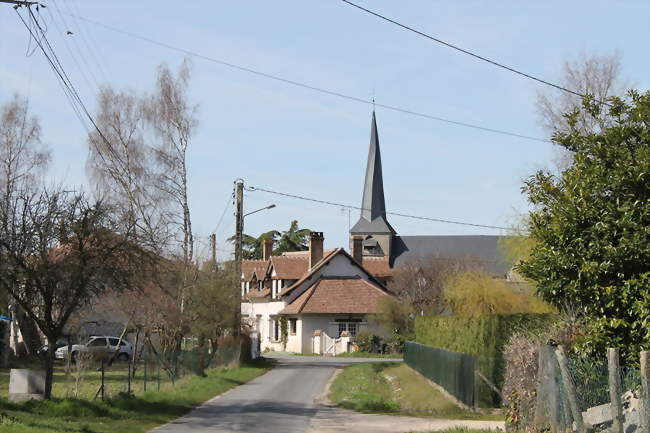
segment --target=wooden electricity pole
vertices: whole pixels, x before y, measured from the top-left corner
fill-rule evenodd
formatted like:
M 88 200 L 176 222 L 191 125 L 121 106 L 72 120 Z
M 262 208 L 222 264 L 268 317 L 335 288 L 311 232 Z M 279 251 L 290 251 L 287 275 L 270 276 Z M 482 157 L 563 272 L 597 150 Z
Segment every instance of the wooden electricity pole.
M 210 236 L 211 259 L 213 268 L 214 271 L 218 270 L 217 269 L 216 246 L 216 234 L 213 232 Z
M 236 221 L 235 244 L 235 282 L 234 293 L 236 301 L 233 328 L 233 335 L 237 337 L 240 336 L 241 324 L 240 312 L 241 308 L 241 289 L 242 261 L 243 255 L 242 248 L 244 225 L 243 202 L 243 197 L 244 181 L 238 178 L 235 182 L 235 217 Z

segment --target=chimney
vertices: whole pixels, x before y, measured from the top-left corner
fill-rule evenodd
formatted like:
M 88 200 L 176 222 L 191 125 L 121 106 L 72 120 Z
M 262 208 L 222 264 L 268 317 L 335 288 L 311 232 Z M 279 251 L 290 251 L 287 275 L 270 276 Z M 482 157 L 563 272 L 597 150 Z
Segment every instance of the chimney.
M 309 269 L 313 269 L 313 268 L 323 257 L 323 242 L 324 238 L 322 232 L 311 232 L 310 236 L 309 245 Z
M 363 236 L 353 235 L 351 238 L 352 257 L 356 260 L 358 264 L 363 265 Z
M 263 241 L 263 260 L 265 261 L 269 260 L 272 255 L 273 249 L 273 240 L 271 239 L 266 239 L 264 240 Z

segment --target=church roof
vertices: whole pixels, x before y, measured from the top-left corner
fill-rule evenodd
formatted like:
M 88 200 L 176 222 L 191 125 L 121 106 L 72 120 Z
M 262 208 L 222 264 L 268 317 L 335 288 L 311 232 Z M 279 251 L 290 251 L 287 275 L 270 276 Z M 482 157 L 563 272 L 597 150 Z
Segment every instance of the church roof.
M 448 236 L 395 236 L 392 247 L 391 256 L 391 267 L 396 268 L 408 265 L 410 261 L 419 260 L 424 260 L 428 258 L 439 259 L 459 259 L 471 261 L 492 275 L 505 276 L 513 266 L 504 256 L 499 245 L 500 236 L 486 235 L 450 235 Z
M 363 194 L 361 215 L 359 221 L 351 228 L 351 233 L 356 234 L 392 234 L 396 233 L 386 218 L 386 214 L 381 158 L 375 112 L 372 116 L 371 133 L 366 173 Z

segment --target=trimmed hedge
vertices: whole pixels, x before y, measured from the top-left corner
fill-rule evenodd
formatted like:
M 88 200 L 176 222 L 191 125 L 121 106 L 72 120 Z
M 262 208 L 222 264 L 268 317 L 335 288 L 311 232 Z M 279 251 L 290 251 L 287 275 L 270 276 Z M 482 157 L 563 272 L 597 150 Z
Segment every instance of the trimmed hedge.
M 502 386 L 504 369 L 503 350 L 511 335 L 521 329 L 533 330 L 543 328 L 552 322 L 554 315 L 546 314 L 518 314 L 514 315 L 494 315 L 471 317 L 448 316 L 418 317 L 415 322 L 416 342 L 425 345 L 444 349 L 455 352 L 473 355 L 477 357 L 478 365 L 477 369 L 491 382 L 499 388 Z M 482 379 L 476 378 L 477 402 L 480 407 L 494 407 L 500 404 L 499 398 Z

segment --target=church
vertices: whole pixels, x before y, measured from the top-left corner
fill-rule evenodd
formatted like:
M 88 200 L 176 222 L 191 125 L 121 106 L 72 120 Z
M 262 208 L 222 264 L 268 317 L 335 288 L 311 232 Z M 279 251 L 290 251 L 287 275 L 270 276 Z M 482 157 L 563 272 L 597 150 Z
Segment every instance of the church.
M 363 257 L 375 261 L 385 261 L 385 267 L 375 263 L 371 265 L 379 269 L 384 268 L 386 273 L 390 274 L 390 270 L 427 257 L 470 259 L 480 264 L 484 271 L 499 277 L 505 277 L 510 269 L 499 250 L 499 241 L 502 236 L 486 235 L 461 235 L 439 236 L 432 235 L 412 236 L 400 236 L 388 221 L 384 194 L 382 165 L 376 116 L 373 111 L 371 126 L 370 142 L 363 194 L 361 215 L 358 221 L 351 229 L 351 251 L 354 238 L 362 237 Z
M 341 248 L 324 250 L 324 235 L 320 232 L 311 232 L 308 251 L 290 252 L 274 257 L 272 240 L 263 244 L 263 258 L 259 260 L 246 260 L 242 263 L 241 290 L 242 299 L 241 310 L 243 324 L 258 334 L 261 349 L 306 353 L 336 354 L 350 350 L 355 336 L 361 330 L 382 333 L 370 318 L 379 311 L 382 301 L 391 298 L 390 283 L 394 270 L 429 258 L 469 260 L 480 265 L 482 270 L 498 278 L 506 278 L 510 268 L 500 253 L 498 236 L 400 236 L 389 222 L 386 209 L 380 147 L 376 116 L 373 111 L 371 123 L 370 141 L 359 221 L 351 228 L 349 252 Z

